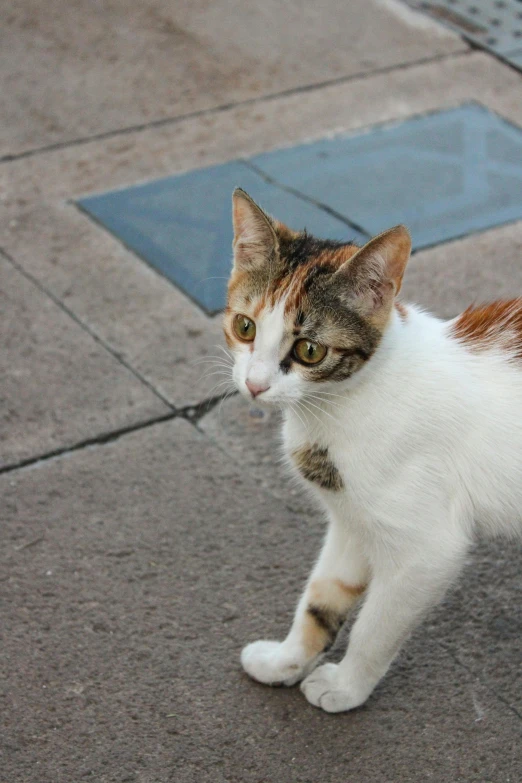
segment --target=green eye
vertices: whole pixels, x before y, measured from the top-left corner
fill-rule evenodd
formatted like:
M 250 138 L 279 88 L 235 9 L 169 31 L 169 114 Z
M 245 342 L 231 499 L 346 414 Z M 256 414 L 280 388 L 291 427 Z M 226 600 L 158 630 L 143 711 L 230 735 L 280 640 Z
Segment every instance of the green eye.
M 323 360 L 327 352 L 327 348 L 319 344 L 305 339 L 300 339 L 294 345 L 294 353 L 297 359 L 304 364 L 316 364 Z
M 233 326 L 236 336 L 243 341 L 250 342 L 255 339 L 256 331 L 255 323 L 247 317 L 243 315 L 236 315 L 234 319 Z

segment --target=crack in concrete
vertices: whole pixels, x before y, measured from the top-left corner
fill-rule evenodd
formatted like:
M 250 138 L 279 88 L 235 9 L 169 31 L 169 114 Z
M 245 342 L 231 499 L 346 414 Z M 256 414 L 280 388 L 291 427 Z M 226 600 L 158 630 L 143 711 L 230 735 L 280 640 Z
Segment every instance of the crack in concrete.
M 188 421 L 203 433 L 197 426 L 198 422 L 220 402 L 236 394 L 228 392 L 207 398 L 198 403 L 177 408 L 142 375 L 131 365 L 126 362 L 119 353 L 101 338 L 69 308 L 45 286 L 14 259 L 4 248 L 0 247 L 0 255 L 42 293 L 46 296 L 119 363 L 132 373 L 135 378 L 144 385 L 170 409 L 167 413 L 130 425 L 79 441 L 73 445 L 60 447 L 41 454 L 23 459 L 0 467 L 0 475 L 43 462 L 92 446 L 110 443 L 125 435 L 141 430 L 156 424 L 176 418 L 182 418 Z
M 366 230 L 360 225 L 351 220 L 326 204 L 313 198 L 290 186 L 283 183 L 271 176 L 267 174 L 250 160 L 245 158 L 241 158 L 238 160 L 256 173 L 268 183 L 273 185 L 286 192 L 293 195 L 325 212 L 343 223 L 353 230 L 365 236 L 369 239 L 370 236 Z
M 220 395 L 211 397 L 195 405 L 187 406 L 180 411 L 181 415 L 195 425 L 199 432 L 208 437 L 204 431 L 200 429 L 197 425 L 201 419 L 213 410 L 213 409 L 217 404 L 238 395 L 237 391 L 230 392 L 228 391 Z
M 0 467 L 0 475 L 13 472 L 21 469 L 34 466 L 90 447 L 110 444 L 129 434 L 143 430 L 158 424 L 179 418 L 188 421 L 202 434 L 206 434 L 196 426 L 199 420 L 208 413 L 219 403 L 233 395 L 226 393 L 205 400 L 195 405 L 190 405 L 180 409 L 172 410 L 165 414 L 82 440 L 69 446 L 60 447 L 38 455 L 26 458 L 15 463 L 8 464 Z
M 172 117 L 163 118 L 144 123 L 138 123 L 123 128 L 105 131 L 88 136 L 54 143 L 16 153 L 10 153 L 0 156 L 0 164 L 13 162 L 21 159 L 116 137 L 122 135 L 143 132 L 147 130 L 175 124 L 191 119 L 222 113 L 232 109 L 256 104 L 269 102 L 281 98 L 288 97 L 354 81 L 360 81 L 395 71 L 406 70 L 427 64 L 440 62 L 465 56 L 475 53 L 473 48 L 469 47 L 462 51 L 422 58 L 414 61 L 375 69 L 367 72 L 360 72 L 346 76 L 338 77 L 311 84 L 303 85 L 272 93 L 227 103 L 212 107 L 182 114 Z
M 502 703 L 517 717 L 522 721 L 522 714 L 500 693 L 483 681 L 482 677 L 469 666 L 463 662 L 453 650 L 443 642 L 437 641 L 438 646 L 449 655 L 457 665 L 461 667 L 471 675 L 476 678 L 486 691 L 494 696 Z
M 123 436 L 146 428 L 156 424 L 176 418 L 180 415 L 178 412 L 170 412 L 161 416 L 122 428 L 85 439 L 70 446 L 65 446 L 57 448 L 33 457 L 29 457 L 14 463 L 8 464 L 0 467 L 0 475 L 18 470 L 23 468 L 32 467 L 39 464 L 92 446 L 103 445 L 113 442 Z

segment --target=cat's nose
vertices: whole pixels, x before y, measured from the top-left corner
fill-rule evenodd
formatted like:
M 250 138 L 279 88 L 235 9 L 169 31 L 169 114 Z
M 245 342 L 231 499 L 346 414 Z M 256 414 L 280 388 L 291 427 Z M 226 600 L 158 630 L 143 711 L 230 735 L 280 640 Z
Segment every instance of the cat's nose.
M 263 392 L 267 391 L 270 387 L 269 385 L 264 385 L 246 380 L 245 382 L 248 389 L 254 398 Z

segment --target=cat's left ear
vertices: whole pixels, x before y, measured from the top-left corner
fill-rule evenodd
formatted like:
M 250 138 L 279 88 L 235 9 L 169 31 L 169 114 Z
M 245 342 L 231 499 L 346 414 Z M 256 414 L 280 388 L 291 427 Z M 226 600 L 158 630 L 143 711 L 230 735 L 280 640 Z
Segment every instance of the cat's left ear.
M 403 276 L 411 251 L 411 237 L 405 226 L 399 225 L 373 238 L 342 265 L 333 277 L 337 283 L 342 282 L 347 295 L 358 303 L 359 307 L 369 315 L 389 305 L 400 290 Z
M 235 188 L 232 199 L 234 238 L 233 242 L 234 264 L 236 268 L 243 268 L 249 271 L 265 263 L 272 258 L 278 247 L 278 241 L 273 222 L 269 216 L 261 209 L 247 193 L 239 188 Z

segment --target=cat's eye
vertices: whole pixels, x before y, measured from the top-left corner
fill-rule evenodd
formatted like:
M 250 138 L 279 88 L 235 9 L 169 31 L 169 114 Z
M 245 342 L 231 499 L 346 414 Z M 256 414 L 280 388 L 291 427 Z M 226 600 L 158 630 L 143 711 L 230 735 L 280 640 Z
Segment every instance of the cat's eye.
M 327 348 L 317 343 L 304 339 L 302 339 L 297 341 L 294 345 L 293 351 L 297 359 L 304 364 L 313 365 L 311 364 L 316 364 L 323 360 L 327 352 Z
M 256 331 L 255 323 L 247 317 L 243 315 L 236 315 L 233 322 L 234 332 L 239 339 L 246 342 L 250 342 L 255 339 Z

